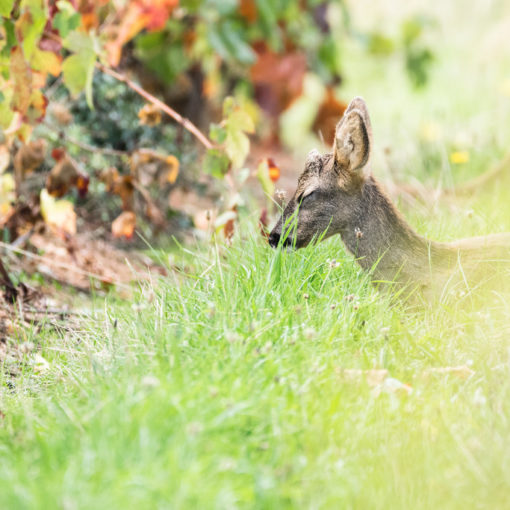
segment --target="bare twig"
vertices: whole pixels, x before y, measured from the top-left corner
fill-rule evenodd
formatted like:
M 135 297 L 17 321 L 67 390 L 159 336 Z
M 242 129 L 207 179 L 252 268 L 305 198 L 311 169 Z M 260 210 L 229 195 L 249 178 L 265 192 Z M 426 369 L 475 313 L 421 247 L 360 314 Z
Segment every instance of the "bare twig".
M 212 142 L 188 119 L 184 117 L 131 80 L 124 75 L 98 62 L 95 64 L 102 72 L 111 76 L 124 83 L 133 90 L 148 101 L 163 111 L 195 136 L 207 149 L 212 149 L 214 146 Z
M 85 143 L 68 136 L 63 130 L 61 130 L 45 121 L 41 122 L 50 130 L 54 132 L 61 138 L 67 142 L 77 146 L 86 151 L 94 153 L 99 153 L 111 156 L 119 157 L 128 156 L 130 155 L 130 152 L 124 151 L 108 148 L 102 148 Z

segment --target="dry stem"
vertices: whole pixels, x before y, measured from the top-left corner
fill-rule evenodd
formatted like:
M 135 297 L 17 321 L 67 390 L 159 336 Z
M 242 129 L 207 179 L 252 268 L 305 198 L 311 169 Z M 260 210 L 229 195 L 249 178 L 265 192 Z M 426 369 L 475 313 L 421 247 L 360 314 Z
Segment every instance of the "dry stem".
M 207 149 L 213 149 L 213 143 L 188 119 L 182 116 L 170 107 L 138 85 L 124 75 L 98 62 L 96 65 L 102 72 L 111 76 L 124 83 L 133 90 L 145 99 L 163 111 L 195 136 Z

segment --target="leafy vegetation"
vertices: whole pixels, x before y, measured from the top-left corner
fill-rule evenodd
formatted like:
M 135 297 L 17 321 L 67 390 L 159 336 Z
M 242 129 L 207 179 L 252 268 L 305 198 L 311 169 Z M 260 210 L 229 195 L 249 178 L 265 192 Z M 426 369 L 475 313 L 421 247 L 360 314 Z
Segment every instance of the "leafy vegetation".
M 167 163 L 168 184 L 174 185 L 178 175 L 176 153 L 193 152 L 175 147 L 175 134 L 161 124 L 163 112 L 192 134 L 207 151 L 195 178 L 204 173 L 226 181 L 229 204 L 237 194 L 235 174 L 242 170 L 249 151 L 249 135 L 255 132 L 255 120 L 264 114 L 268 122 L 265 130 L 279 137 L 274 121 L 303 94 L 305 75 L 314 74 L 328 90 L 311 127 L 330 143 L 334 132 L 332 120 L 342 114 L 345 104 L 337 99 L 334 89 L 342 80 L 341 48 L 353 33 L 347 7 L 341 2 L 310 0 L 302 4 L 287 0 L 271 1 L 248 0 L 223 2 L 163 0 L 152 2 L 137 0 L 121 3 L 60 0 L 6 0 L 2 5 L 0 32 L 0 89 L 2 96 L 0 123 L 3 132 L 4 156 L 0 172 L 17 171 L 15 191 L 19 200 L 23 196 L 22 181 L 42 164 L 53 165 L 39 139 L 50 139 L 54 145 L 79 145 L 66 135 L 65 128 L 71 124 L 83 124 L 80 138 L 90 138 L 95 145 L 88 146 L 88 152 L 113 156 L 106 164 L 119 167 L 125 187 L 139 194 L 151 214 L 140 214 L 124 191 L 120 194 L 124 212 L 144 217 L 158 229 L 167 211 L 161 211 L 139 177 L 139 156 L 143 151 L 145 164 Z M 425 83 L 431 52 L 421 43 L 424 24 L 417 17 L 403 24 L 403 42 L 393 45 L 387 36 L 369 34 L 371 51 L 381 54 L 379 41 L 387 41 L 393 54 L 397 45 L 405 56 L 409 74 L 417 84 Z M 58 173 L 59 189 L 46 185 L 47 192 L 58 197 L 74 191 L 78 174 L 95 177 L 98 172 L 98 158 L 90 156 L 83 168 Z M 0 218 L 0 225 L 5 227 L 25 202 L 18 200 L 18 207 L 5 207 Z M 64 236 L 72 235 L 77 227 L 68 222 L 52 225 Z M 150 89 L 176 105 L 177 110 L 160 101 L 146 89 Z M 2 194 L 2 203 L 12 202 L 10 184 Z M 130 227 L 119 230 L 132 238 L 135 222 L 129 222 Z M 19 161 L 31 160 L 31 165 L 15 165 L 16 154 L 22 152 Z M 41 152 L 35 158 L 29 154 L 35 142 Z M 201 130 L 177 111 L 206 126 Z M 74 149 L 58 147 L 61 162 L 63 149 L 72 158 Z M 18 234 L 17 229 L 7 228 L 12 242 Z M 131 120 L 138 111 L 141 127 Z M 128 78 L 127 74 L 135 74 L 142 85 Z M 149 140 L 143 125 L 151 127 Z M 166 152 L 154 151 L 154 142 Z M 152 118 L 144 112 L 152 107 Z M 78 190 L 83 196 L 86 192 L 83 186 Z

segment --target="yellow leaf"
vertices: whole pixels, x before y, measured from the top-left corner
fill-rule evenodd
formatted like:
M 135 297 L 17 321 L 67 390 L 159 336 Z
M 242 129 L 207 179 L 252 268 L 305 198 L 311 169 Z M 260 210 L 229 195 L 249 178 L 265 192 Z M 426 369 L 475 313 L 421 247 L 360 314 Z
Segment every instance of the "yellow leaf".
M 160 109 L 151 103 L 147 103 L 140 109 L 138 113 L 138 117 L 140 121 L 140 124 L 150 126 L 154 126 L 160 123 L 162 117 Z
M 0 176 L 0 202 L 7 201 L 13 201 L 15 198 L 15 192 L 14 194 L 15 186 L 15 182 L 13 177 L 11 173 Z
M 453 164 L 463 164 L 468 162 L 470 157 L 468 151 L 455 151 L 450 154 L 450 162 Z
M 36 47 L 33 52 L 31 60 L 31 65 L 33 69 L 42 73 L 49 73 L 56 77 L 60 75 L 61 69 L 61 57 L 50 51 L 43 51 Z
M 76 233 L 76 215 L 73 204 L 69 201 L 65 200 L 57 200 L 51 196 L 45 188 L 41 192 L 40 197 L 41 213 L 46 223 L 58 232 L 73 235 Z
M 14 211 L 14 210 L 11 204 L 16 198 L 14 190 L 15 190 L 15 183 L 13 177 L 11 173 L 7 174 L 0 175 L 0 226 L 3 226 L 8 220 Z
M 178 176 L 179 172 L 179 163 L 178 159 L 174 156 L 172 155 L 168 155 L 165 161 L 168 165 L 168 171 L 166 175 L 166 179 L 170 184 L 174 184 Z

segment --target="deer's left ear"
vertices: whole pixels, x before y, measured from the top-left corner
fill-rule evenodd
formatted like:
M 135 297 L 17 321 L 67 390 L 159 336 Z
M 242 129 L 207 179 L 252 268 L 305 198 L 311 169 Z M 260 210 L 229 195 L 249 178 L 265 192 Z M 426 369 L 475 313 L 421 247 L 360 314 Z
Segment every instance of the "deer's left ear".
M 348 108 L 348 109 L 338 124 L 336 130 L 334 148 L 334 153 L 335 161 L 340 170 L 349 171 L 357 171 L 363 168 L 368 162 L 370 154 L 371 145 L 370 140 L 370 128 L 369 121 L 361 110 L 354 108 Z

